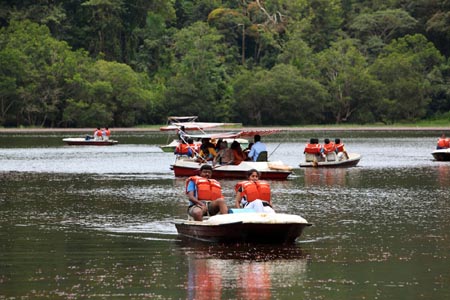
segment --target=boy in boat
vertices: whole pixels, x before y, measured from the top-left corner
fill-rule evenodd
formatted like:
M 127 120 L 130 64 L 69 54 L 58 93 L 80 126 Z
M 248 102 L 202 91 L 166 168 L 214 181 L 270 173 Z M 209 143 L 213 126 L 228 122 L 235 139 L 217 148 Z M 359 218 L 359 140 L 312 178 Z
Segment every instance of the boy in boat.
M 189 200 L 188 215 L 192 217 L 196 221 L 202 221 L 204 216 L 214 215 L 219 213 L 224 214 L 228 214 L 228 209 L 222 191 L 220 183 L 214 179 L 211 179 L 212 173 L 212 166 L 207 164 L 201 166 L 199 176 L 192 176 L 187 179 L 186 184 L 186 192 Z

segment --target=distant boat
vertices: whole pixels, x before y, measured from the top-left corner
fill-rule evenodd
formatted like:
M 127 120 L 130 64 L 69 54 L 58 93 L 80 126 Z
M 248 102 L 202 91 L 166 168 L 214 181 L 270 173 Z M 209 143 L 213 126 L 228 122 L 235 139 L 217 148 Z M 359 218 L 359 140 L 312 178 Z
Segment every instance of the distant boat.
M 353 167 L 357 165 L 362 157 L 360 154 L 354 153 L 348 153 L 348 158 L 343 155 L 339 155 L 334 152 L 327 154 L 326 158 L 322 158 L 321 156 L 317 155 L 313 157 L 305 155 L 305 162 L 299 164 L 300 167 L 326 167 L 330 168 L 347 167 Z
M 445 148 L 447 149 L 439 149 L 435 150 L 431 153 L 435 160 L 438 161 L 450 161 L 450 148 Z
M 68 145 L 78 145 L 87 146 L 85 145 L 92 146 L 109 146 L 118 144 L 118 141 L 109 139 L 110 140 L 97 140 L 89 138 L 65 138 L 61 140 Z

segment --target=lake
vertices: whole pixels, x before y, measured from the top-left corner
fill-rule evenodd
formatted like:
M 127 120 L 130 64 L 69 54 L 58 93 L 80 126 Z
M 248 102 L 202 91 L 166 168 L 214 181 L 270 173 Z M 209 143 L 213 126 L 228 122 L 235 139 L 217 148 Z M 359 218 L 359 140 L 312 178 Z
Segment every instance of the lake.
M 175 178 L 170 168 L 174 155 L 162 152 L 158 146 L 174 138 L 158 132 L 113 132 L 113 138 L 119 140 L 119 145 L 108 147 L 65 146 L 60 139 L 77 135 L 58 132 L 16 133 L 0 132 L 0 299 L 101 299 L 112 298 L 135 299 L 410 299 L 450 299 L 450 191 L 450 162 L 434 162 L 431 153 L 441 132 L 437 131 L 291 131 L 263 137 L 271 160 L 280 160 L 297 168 L 287 181 L 271 181 L 275 211 L 301 215 L 311 223 L 294 245 L 223 245 L 189 242 L 179 239 L 172 220 L 186 218 L 187 201 L 183 191 L 185 178 Z M 363 157 L 357 167 L 345 169 L 299 169 L 298 164 L 304 159 L 303 148 L 310 137 L 331 138 L 340 137 L 345 143 L 348 152 L 360 153 Z M 233 188 L 237 180 L 220 180 L 229 206 L 233 203 Z

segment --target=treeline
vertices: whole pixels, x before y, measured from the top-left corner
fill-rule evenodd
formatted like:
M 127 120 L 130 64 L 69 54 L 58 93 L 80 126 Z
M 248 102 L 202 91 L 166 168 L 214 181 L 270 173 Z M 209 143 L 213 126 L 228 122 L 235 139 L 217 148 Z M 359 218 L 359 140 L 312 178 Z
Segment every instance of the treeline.
M 63 127 L 106 126 L 113 127 L 164 123 L 168 115 L 198 115 L 202 121 L 241 122 L 246 125 L 289 125 L 347 123 L 397 122 L 450 117 L 450 0 L 394 0 L 384 1 L 362 0 L 235 0 L 224 1 L 202 0 L 3 0 L 0 5 L 0 126 L 30 126 Z

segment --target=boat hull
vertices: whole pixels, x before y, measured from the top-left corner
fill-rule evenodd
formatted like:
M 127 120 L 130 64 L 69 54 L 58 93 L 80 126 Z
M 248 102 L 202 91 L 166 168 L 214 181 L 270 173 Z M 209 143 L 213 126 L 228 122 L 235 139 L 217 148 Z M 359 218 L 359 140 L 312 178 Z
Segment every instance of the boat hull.
M 309 162 L 305 162 L 298 165 L 301 167 L 311 167 L 332 168 L 343 168 L 354 167 L 358 164 L 361 159 L 361 155 L 353 153 L 350 153 L 348 159 L 346 159 L 338 161 L 323 161 Z
M 83 138 L 66 138 L 62 141 L 68 145 L 79 146 L 110 146 L 118 144 L 118 141 L 114 140 L 110 140 L 106 141 L 102 140 L 87 140 Z
M 432 152 L 432 155 L 436 161 L 450 161 L 450 149 L 440 149 Z
M 249 162 L 245 161 L 238 165 L 223 165 L 214 166 L 212 177 L 216 179 L 237 179 L 246 178 L 247 170 L 254 169 L 259 171 L 261 175 L 260 178 L 267 180 L 285 180 L 292 172 L 292 168 L 283 164 L 280 162 Z M 176 161 L 171 167 L 176 177 L 186 177 L 198 175 L 201 164 L 198 163 L 192 160 L 181 158 Z
M 246 222 L 247 216 L 242 216 L 241 220 L 233 222 L 212 224 L 207 221 L 198 222 L 194 221 L 178 222 L 175 225 L 179 235 L 184 238 L 192 239 L 206 242 L 221 243 L 251 243 L 274 244 L 292 244 L 299 238 L 306 227 L 311 226 L 306 220 L 300 222 L 294 221 L 280 222 L 274 221 L 273 217 L 277 216 L 277 219 L 283 219 L 284 214 L 256 214 L 262 216 L 262 220 Z M 255 213 L 249 213 L 249 218 L 255 215 Z M 264 215 L 271 219 L 266 221 Z M 220 215 L 227 219 L 226 215 Z M 247 215 L 248 213 L 244 213 L 241 215 Z

